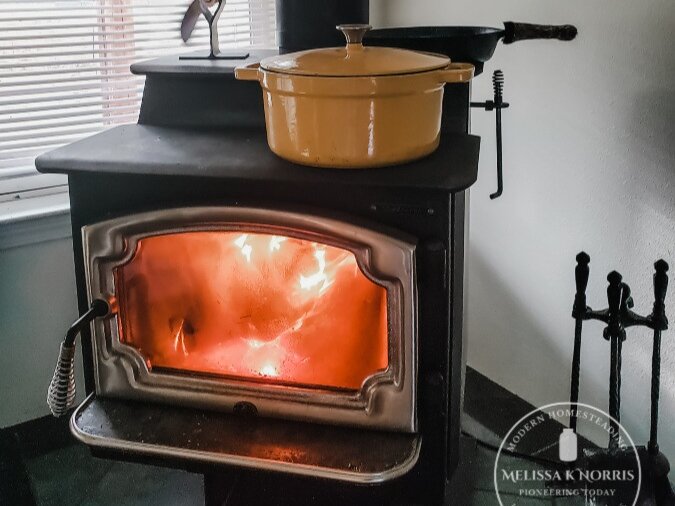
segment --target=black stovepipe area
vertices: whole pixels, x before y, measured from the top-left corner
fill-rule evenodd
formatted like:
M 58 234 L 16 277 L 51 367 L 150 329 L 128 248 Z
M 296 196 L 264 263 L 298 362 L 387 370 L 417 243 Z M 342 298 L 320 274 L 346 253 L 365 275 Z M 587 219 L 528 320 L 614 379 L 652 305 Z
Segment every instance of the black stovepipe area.
M 369 20 L 369 0 L 322 0 L 318 2 L 314 0 L 276 0 L 277 40 L 281 53 L 286 53 L 321 47 L 331 47 L 344 45 L 344 37 L 335 27 L 340 24 L 367 24 Z

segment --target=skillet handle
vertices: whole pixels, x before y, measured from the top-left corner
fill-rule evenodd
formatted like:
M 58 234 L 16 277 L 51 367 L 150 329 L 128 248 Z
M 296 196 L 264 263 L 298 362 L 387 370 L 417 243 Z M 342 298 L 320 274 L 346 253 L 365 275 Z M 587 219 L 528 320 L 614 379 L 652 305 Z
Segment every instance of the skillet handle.
M 234 73 L 236 80 L 256 81 L 260 81 L 260 73 L 259 71 L 260 67 L 260 63 L 255 63 L 244 66 L 236 67 Z
M 555 39 L 563 41 L 569 41 L 574 39 L 578 32 L 577 28 L 572 25 L 545 25 L 511 22 L 504 22 L 505 29 L 503 42 L 508 44 L 522 40 L 539 39 Z
M 472 64 L 464 63 L 452 63 L 447 66 L 437 71 L 440 82 L 449 83 L 469 82 L 474 76 L 474 67 Z

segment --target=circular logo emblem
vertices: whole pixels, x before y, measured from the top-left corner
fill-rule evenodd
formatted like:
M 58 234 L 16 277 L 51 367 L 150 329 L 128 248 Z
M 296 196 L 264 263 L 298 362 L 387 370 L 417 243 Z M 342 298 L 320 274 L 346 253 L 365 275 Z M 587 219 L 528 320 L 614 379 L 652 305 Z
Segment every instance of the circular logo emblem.
M 584 504 L 609 504 L 617 506 L 636 506 L 642 478 L 638 453 L 630 436 L 620 424 L 606 413 L 592 406 L 580 403 L 554 403 L 536 409 L 519 420 L 506 435 L 497 453 L 494 469 L 494 486 L 500 506 L 516 506 L 533 504 L 533 500 L 547 500 L 561 505 Z M 580 434 L 568 426 L 575 416 Z M 604 444 L 594 445 L 591 441 L 604 441 Z

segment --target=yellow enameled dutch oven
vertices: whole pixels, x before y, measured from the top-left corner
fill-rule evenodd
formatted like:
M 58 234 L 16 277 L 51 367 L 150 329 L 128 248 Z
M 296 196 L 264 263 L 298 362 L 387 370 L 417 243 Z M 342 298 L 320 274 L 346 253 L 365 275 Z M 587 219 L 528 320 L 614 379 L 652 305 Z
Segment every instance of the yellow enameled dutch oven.
M 367 168 L 397 164 L 420 158 L 434 151 L 439 143 L 443 90 L 445 83 L 468 82 L 473 76 L 474 66 L 463 63 L 452 63 L 446 56 L 394 48 L 364 47 L 361 41 L 369 25 L 339 25 L 347 39 L 346 47 L 317 49 L 265 58 L 258 64 L 236 68 L 236 79 L 259 81 L 262 86 L 268 143 L 272 151 L 281 157 L 300 164 L 320 167 L 343 168 Z

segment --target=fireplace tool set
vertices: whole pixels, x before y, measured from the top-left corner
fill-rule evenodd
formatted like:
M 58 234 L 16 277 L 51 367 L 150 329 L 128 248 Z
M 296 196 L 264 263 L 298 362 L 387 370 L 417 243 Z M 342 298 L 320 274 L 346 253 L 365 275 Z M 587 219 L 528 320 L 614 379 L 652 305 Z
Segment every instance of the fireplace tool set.
M 653 343 L 651 373 L 651 404 L 650 435 L 648 445 L 637 449 L 642 471 L 642 485 L 640 491 L 640 505 L 671 506 L 675 504 L 675 497 L 668 478 L 670 465 L 665 455 L 659 451 L 658 435 L 661 350 L 661 333 L 669 328 L 665 310 L 665 299 L 668 283 L 668 265 L 662 258 L 654 264 L 655 271 L 653 276 L 654 300 L 652 313 L 645 317 L 632 311 L 634 304 L 629 285 L 623 281 L 621 274 L 616 271 L 610 272 L 607 278 L 609 284 L 607 288 L 608 308 L 603 310 L 593 310 L 586 304 L 586 290 L 588 282 L 590 256 L 583 251 L 576 256 L 577 264 L 575 271 L 576 291 L 572 314 L 575 320 L 575 329 L 570 392 L 570 404 L 578 404 L 583 321 L 596 320 L 607 324 L 602 335 L 610 344 L 609 412 L 611 427 L 607 449 L 597 449 L 587 453 L 581 460 L 598 462 L 603 461 L 615 463 L 635 457 L 620 448 L 620 432 L 621 370 L 622 346 L 627 337 L 626 329 L 637 326 L 653 329 Z M 573 412 L 570 418 L 570 429 L 577 431 L 577 413 Z

